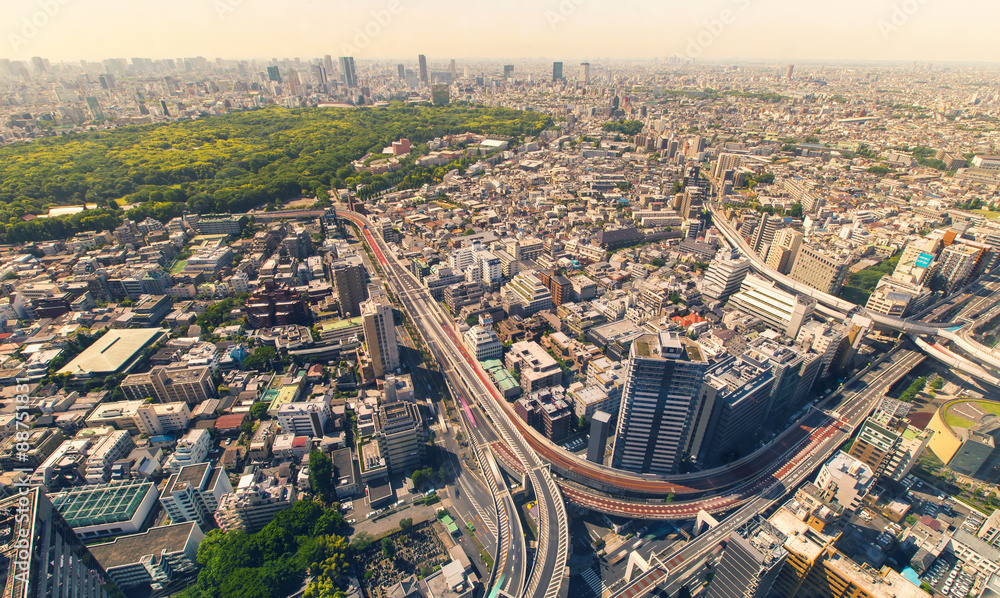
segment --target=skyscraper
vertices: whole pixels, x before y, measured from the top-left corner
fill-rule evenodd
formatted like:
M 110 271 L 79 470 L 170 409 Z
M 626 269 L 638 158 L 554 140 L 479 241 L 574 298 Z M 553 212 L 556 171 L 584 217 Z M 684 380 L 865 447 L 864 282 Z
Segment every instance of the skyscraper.
M 452 81 L 454 81 L 458 79 L 456 61 L 455 59 L 451 59 L 450 64 L 450 72 L 452 77 Z
M 707 594 L 708 598 L 761 598 L 768 596 L 772 585 L 788 556 L 788 551 L 783 547 L 788 537 L 772 525 L 765 519 L 758 515 L 737 528 L 730 536 L 713 581 L 709 586 Z
M 678 471 L 681 461 L 688 456 L 696 422 L 701 415 L 701 381 L 708 367 L 707 360 L 696 343 L 674 332 L 662 331 L 656 334 L 645 334 L 635 339 L 632 344 L 618 419 L 618 429 L 613 450 L 612 467 L 639 473 L 673 474 Z
M 354 59 L 353 57 L 340 57 L 339 59 L 342 79 L 345 86 L 352 88 L 357 87 L 357 78 Z
M 504 79 L 509 79 L 513 77 L 514 69 L 514 65 L 504 65 Z
M 372 298 L 361 305 L 363 321 L 363 328 L 367 349 L 372 362 L 375 378 L 381 378 L 398 368 L 400 364 L 392 307 L 376 298 Z
M 331 265 L 331 275 L 340 305 L 341 315 L 345 317 L 358 317 L 361 313 L 360 305 L 367 298 L 364 280 L 364 265 L 359 255 L 349 255 L 335 261 Z
M 784 223 L 783 218 L 770 214 L 765 213 L 760 224 L 755 231 L 751 246 L 755 252 L 763 257 L 766 257 L 766 250 L 772 242 L 775 234 Z
M 553 62 L 553 82 L 557 82 L 563 79 L 563 62 Z
M 774 237 L 767 255 L 766 261 L 767 265 L 783 274 L 787 274 L 790 270 L 798 253 L 803 238 L 803 234 L 790 228 L 785 228 L 778 231 Z
M 789 277 L 826 293 L 835 294 L 841 287 L 848 274 L 849 261 L 839 256 L 807 244 L 802 244 L 789 273 Z
M 88 549 L 80 540 L 48 498 L 39 488 L 25 489 L 0 501 L 0 527 L 6 540 L 2 551 L 3 567 L 2 581 L 3 595 L 15 598 L 32 598 L 43 596 L 54 598 L 108 598 L 103 585 L 108 581 L 105 573 Z
M 591 80 L 591 67 L 590 63 L 581 63 L 580 68 L 580 82 L 585 84 L 589 84 Z
M 429 84 L 429 78 L 428 71 L 427 60 L 425 55 L 422 54 L 418 56 L 419 68 L 420 81 L 425 84 Z
M 397 67 L 398 74 L 398 78 L 401 82 L 405 80 L 405 68 L 403 64 L 398 64 Z
M 282 80 L 278 66 L 268 66 L 266 70 L 267 70 L 268 80 L 281 84 Z

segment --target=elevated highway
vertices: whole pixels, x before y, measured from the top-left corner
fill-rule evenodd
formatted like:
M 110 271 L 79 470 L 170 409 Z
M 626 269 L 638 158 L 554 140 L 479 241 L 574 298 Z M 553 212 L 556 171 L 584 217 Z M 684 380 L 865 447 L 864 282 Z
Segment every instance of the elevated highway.
M 404 301 L 438 359 L 450 362 L 458 373 L 459 384 L 464 386 L 483 408 L 493 424 L 502 431 L 501 438 L 507 449 L 496 454 L 502 460 L 506 457 L 514 469 L 527 475 L 534 488 L 544 485 L 536 477 L 550 470 L 559 475 L 557 482 L 563 495 L 572 502 L 607 513 L 636 517 L 667 519 L 693 518 L 701 510 L 717 513 L 732 510 L 782 480 L 800 464 L 812 458 L 816 449 L 837 434 L 837 424 L 810 414 L 761 450 L 734 464 L 708 471 L 676 476 L 648 476 L 619 471 L 583 460 L 553 444 L 519 419 L 461 344 L 440 309 L 408 271 L 396 264 L 387 267 L 388 275 L 395 279 L 394 286 L 403 290 Z M 894 361 L 889 354 L 880 359 L 890 361 L 884 366 L 877 362 L 857 376 L 874 375 L 868 382 L 872 387 L 883 391 L 909 370 Z M 826 403 L 838 403 L 847 398 L 841 393 L 833 393 Z M 379 247 L 378 241 L 366 230 L 364 239 L 370 246 Z M 554 500 L 548 506 L 558 515 L 559 509 Z M 368 224 L 353 214 L 350 219 L 360 224 Z M 672 494 L 674 500 L 668 503 L 663 499 Z M 909 359 L 909 367 L 920 360 Z
M 496 409 L 498 403 L 506 403 L 476 362 L 468 354 L 438 305 L 412 275 L 400 265 L 393 254 L 371 232 L 370 223 L 361 215 L 343 211 L 339 213 L 355 224 L 387 277 L 387 282 L 397 295 L 441 367 L 455 400 L 465 403 L 467 397 L 484 409 L 495 429 L 514 454 L 517 461 L 527 473 L 526 479 L 535 495 L 541 520 L 545 522 L 545 528 L 539 531 L 537 550 L 529 571 L 527 551 L 519 514 L 492 456 L 478 453 L 486 475 L 496 489 L 497 506 L 503 524 L 499 526 L 498 559 L 489 579 L 490 595 L 496 595 L 500 592 L 519 598 L 556 598 L 565 589 L 564 576 L 569 550 L 568 521 L 563 500 L 549 470 L 526 444 L 504 411 Z

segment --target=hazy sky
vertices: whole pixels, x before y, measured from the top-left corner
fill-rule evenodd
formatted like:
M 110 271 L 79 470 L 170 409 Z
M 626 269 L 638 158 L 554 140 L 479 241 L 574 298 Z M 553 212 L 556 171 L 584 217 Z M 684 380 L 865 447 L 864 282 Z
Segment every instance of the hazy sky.
M 995 28 L 1000 19 L 1000 2 L 984 0 L 523 0 L 171 0 L 0 0 L 0 58 L 25 59 L 38 55 L 54 61 L 116 57 L 172 58 L 201 55 L 210 58 L 277 58 L 351 54 L 360 59 L 426 56 L 433 62 L 465 57 L 543 57 L 550 59 L 650 58 L 677 55 L 709 59 L 846 59 L 946 61 L 1000 61 L 1000 45 L 994 43 Z

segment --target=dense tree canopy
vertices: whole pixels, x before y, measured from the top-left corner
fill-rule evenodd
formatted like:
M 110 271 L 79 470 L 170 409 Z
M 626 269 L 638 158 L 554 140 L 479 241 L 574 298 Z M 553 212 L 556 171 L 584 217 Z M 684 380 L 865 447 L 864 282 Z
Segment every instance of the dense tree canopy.
M 644 128 L 642 121 L 630 120 L 626 120 L 622 121 L 610 121 L 603 124 L 603 130 L 609 132 L 614 132 L 629 136 L 634 136 L 639 134 Z
M 222 532 L 218 530 L 210 531 L 198 547 L 198 561 L 202 568 L 195 583 L 188 587 L 181 595 L 185 598 L 283 598 L 299 587 L 308 572 L 324 585 L 329 585 L 346 566 L 347 544 L 344 538 L 333 534 L 339 530 L 334 521 L 320 505 L 311 501 L 298 501 L 291 507 L 281 512 L 261 531 L 251 535 L 241 531 Z
M 355 176 L 350 163 L 405 136 L 418 145 L 439 136 L 467 132 L 508 137 L 535 135 L 552 124 L 550 118 L 540 113 L 456 105 L 444 107 L 410 106 L 396 103 L 387 108 L 338 109 L 321 108 L 287 109 L 277 107 L 167 124 L 136 126 L 63 136 L 0 147 L 0 239 L 12 242 L 66 237 L 82 230 L 105 230 L 117 225 L 122 215 L 118 205 L 133 206 L 130 217 L 170 219 L 185 209 L 198 213 L 243 212 L 251 208 L 304 195 L 324 197 L 326 189 L 342 185 L 351 177 L 353 183 L 382 188 L 388 186 L 381 175 Z M 50 207 L 88 203 L 98 207 L 70 217 L 23 222 L 22 216 L 44 214 Z M 397 172 L 386 176 L 393 185 L 408 174 Z

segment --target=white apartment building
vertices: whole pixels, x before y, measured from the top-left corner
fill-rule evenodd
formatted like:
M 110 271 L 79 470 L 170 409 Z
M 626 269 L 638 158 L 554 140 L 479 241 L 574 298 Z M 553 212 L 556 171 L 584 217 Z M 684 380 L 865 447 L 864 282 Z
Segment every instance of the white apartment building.
M 873 470 L 866 464 L 842 451 L 838 451 L 836 455 L 821 467 L 816 480 L 816 485 L 825 490 L 832 490 L 837 501 L 847 509 L 854 511 L 860 507 L 862 499 L 866 496 L 875 479 Z
M 135 424 L 139 431 L 150 436 L 158 436 L 172 432 L 186 430 L 189 426 L 191 419 L 191 412 L 186 402 L 174 402 L 172 403 L 144 404 L 136 409 Z
M 320 437 L 324 436 L 324 427 L 331 414 L 331 409 L 324 397 L 309 402 L 289 403 L 280 406 L 277 413 L 277 419 L 284 434 L 293 434 L 297 436 Z
M 211 433 L 206 429 L 196 429 L 190 431 L 177 441 L 174 451 L 168 458 L 163 469 L 168 473 L 175 473 L 185 466 L 205 462 L 211 449 Z
M 115 461 L 126 457 L 134 449 L 135 445 L 130 433 L 124 430 L 117 430 L 100 439 L 90 454 L 87 460 L 85 475 L 88 484 L 98 484 L 110 482 L 111 468 Z
M 234 491 L 224 469 L 220 467 L 212 467 L 208 462 L 183 467 L 176 473 L 169 477 L 160 498 L 161 504 L 168 514 L 173 523 L 195 521 L 203 531 L 209 529 L 214 523 L 214 514 L 223 495 Z
M 476 360 L 481 362 L 494 359 L 499 359 L 502 357 L 503 345 L 492 328 L 477 325 L 472 327 L 464 334 L 463 339 L 467 350 L 475 356 Z

